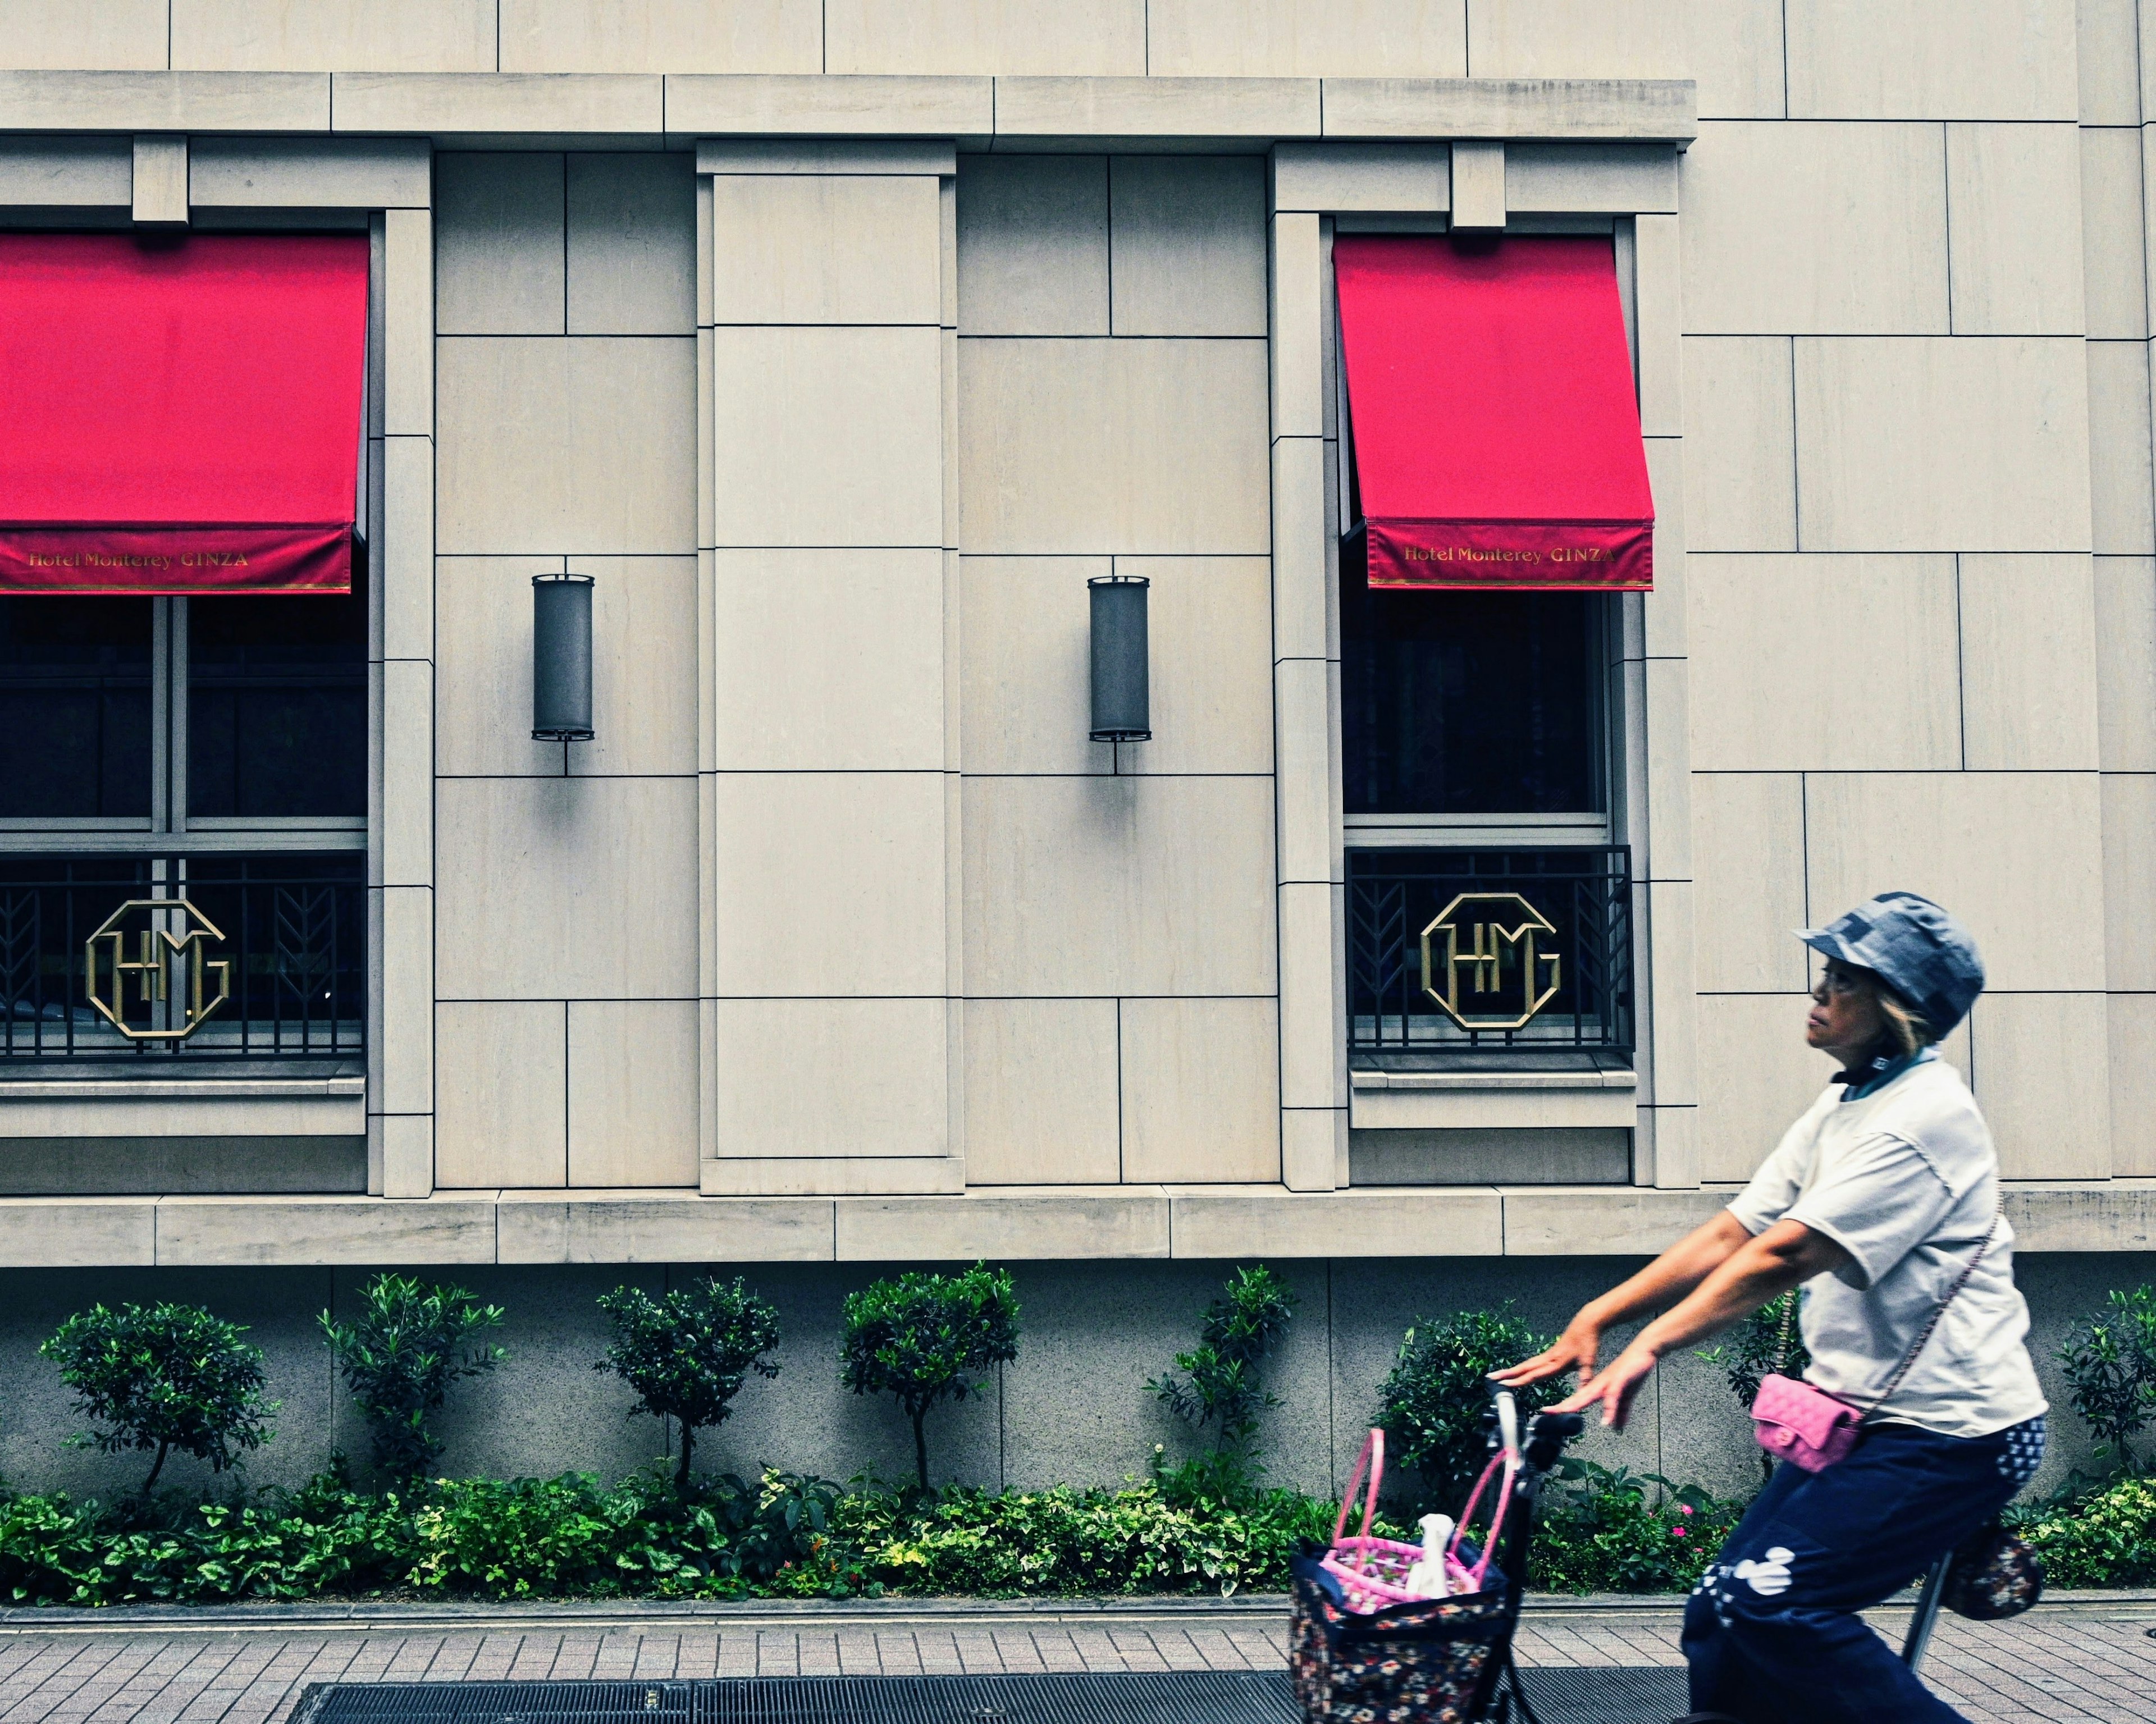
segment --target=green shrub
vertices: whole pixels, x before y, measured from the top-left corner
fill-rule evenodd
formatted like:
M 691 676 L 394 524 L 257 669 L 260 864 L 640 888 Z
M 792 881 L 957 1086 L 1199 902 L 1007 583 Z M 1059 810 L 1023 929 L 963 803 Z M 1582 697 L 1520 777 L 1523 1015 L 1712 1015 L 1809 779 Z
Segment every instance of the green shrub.
M 240 1338 L 244 1331 L 198 1306 L 162 1302 L 149 1307 L 127 1303 L 113 1311 L 100 1304 L 69 1318 L 40 1348 L 41 1355 L 59 1365 L 62 1379 L 77 1394 L 76 1411 L 111 1428 L 69 1440 L 109 1453 L 155 1449 L 155 1459 L 141 1490 L 146 1497 L 172 1449 L 195 1455 L 218 1473 L 241 1464 L 244 1452 L 258 1447 L 273 1434 L 266 1421 L 280 1403 L 264 1399 L 263 1352 Z
M 2133 1473 L 2138 1467 L 2128 1442 L 2156 1419 L 2156 1290 L 2146 1285 L 2128 1291 L 2114 1290 L 2108 1296 L 2109 1311 L 2085 1319 L 2069 1335 L 2055 1355 L 2066 1378 L 2071 1403 L 2100 1439 L 2096 1455 L 2118 1470 Z
M 614 1371 L 640 1398 L 630 1412 L 675 1419 L 680 1430 L 677 1485 L 687 1489 L 695 1432 L 724 1422 L 750 1371 L 771 1379 L 781 1368 L 764 1357 L 778 1344 L 777 1311 L 736 1279 L 730 1287 L 709 1276 L 688 1288 L 671 1290 L 656 1300 L 636 1287 L 622 1286 L 597 1301 L 614 1326 L 615 1337 L 599 1369 Z
M 1469 1310 L 1436 1323 L 1420 1319 L 1405 1332 L 1395 1364 L 1382 1385 L 1378 1421 L 1388 1434 L 1390 1460 L 1421 1475 L 1426 1501 L 1446 1513 L 1456 1513 L 1487 1458 L 1481 1419 L 1490 1398 L 1489 1373 L 1543 1352 L 1554 1342 L 1512 1315 L 1510 1302 L 1496 1311 Z M 1522 1418 L 1560 1397 L 1563 1388 L 1553 1380 L 1513 1391 Z
M 1676 1486 L 1658 1474 L 1640 1475 L 1569 1457 L 1559 1467 L 1562 1484 L 1545 1493 L 1530 1552 L 1530 1584 L 1543 1591 L 1649 1593 L 1690 1590 L 1741 1519 L 1746 1503 L 1717 1498 L 1697 1486 Z
M 480 1342 L 460 1352 L 473 1335 L 500 1326 L 505 1313 L 501 1306 L 481 1305 L 462 1287 L 429 1285 L 413 1278 L 383 1273 L 363 1285 L 358 1316 L 350 1323 L 338 1323 L 326 1310 L 320 1316 L 321 1329 L 371 1433 L 375 1463 L 388 1476 L 407 1485 L 425 1475 L 442 1449 L 429 1422 L 444 1407 L 449 1386 L 462 1378 L 492 1372 L 507 1355 L 498 1347 Z
M 857 1394 L 890 1393 L 911 1421 L 919 1489 L 930 1489 L 924 1420 L 927 1410 L 942 1400 L 961 1401 L 980 1392 L 981 1384 L 969 1375 L 1016 1359 L 1019 1313 L 1009 1272 L 978 1264 L 955 1277 L 910 1271 L 848 1296 L 844 1305 L 843 1381 Z
M 2098 1491 L 2041 1506 L 2010 1516 L 2018 1532 L 2042 1557 L 2047 1583 L 2055 1587 L 2126 1587 L 2156 1585 L 2156 1478 L 2143 1476 L 2121 1480 Z
M 1249 1493 L 1262 1468 L 1255 1458 L 1260 1413 L 1280 1404 L 1260 1381 L 1263 1362 L 1289 1326 L 1297 1298 L 1267 1267 L 1235 1270 L 1202 1316 L 1197 1347 L 1175 1356 L 1174 1363 L 1185 1377 L 1164 1374 L 1145 1387 L 1202 1437 L 1211 1432 L 1209 1453 L 1176 1472 L 1182 1493 L 1235 1501 Z

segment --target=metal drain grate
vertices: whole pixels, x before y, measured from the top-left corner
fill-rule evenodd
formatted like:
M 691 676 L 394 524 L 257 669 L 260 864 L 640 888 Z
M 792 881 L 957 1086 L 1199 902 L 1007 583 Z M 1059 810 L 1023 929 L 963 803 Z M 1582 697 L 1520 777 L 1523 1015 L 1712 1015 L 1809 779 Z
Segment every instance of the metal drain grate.
M 656 1682 L 604 1681 L 394 1683 L 310 1686 L 293 1713 L 290 1724 L 1299 1724 L 1285 1675 L 1270 1671 L 881 1677 L 725 1678 Z M 1522 1672 L 1522 1684 L 1542 1724 L 1665 1724 L 1687 1708 L 1683 1670 L 1542 1668 Z

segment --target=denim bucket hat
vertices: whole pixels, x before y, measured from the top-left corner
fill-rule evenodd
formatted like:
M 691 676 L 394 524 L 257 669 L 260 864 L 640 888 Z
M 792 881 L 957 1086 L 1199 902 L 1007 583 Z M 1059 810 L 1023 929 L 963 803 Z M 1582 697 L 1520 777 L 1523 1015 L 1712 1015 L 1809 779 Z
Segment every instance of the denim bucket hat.
M 1935 903 L 1910 891 L 1897 890 L 1880 894 L 1821 928 L 1796 931 L 1799 939 L 1825 955 L 1876 972 L 1922 1017 L 1942 1041 L 1969 1011 L 1986 983 L 1984 965 L 1973 936 L 1964 924 Z

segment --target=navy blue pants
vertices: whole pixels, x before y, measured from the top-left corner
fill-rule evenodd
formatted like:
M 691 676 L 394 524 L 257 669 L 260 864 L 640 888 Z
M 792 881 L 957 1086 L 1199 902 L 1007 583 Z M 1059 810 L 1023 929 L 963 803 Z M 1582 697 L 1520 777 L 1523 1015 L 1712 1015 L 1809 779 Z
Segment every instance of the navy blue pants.
M 1947 1724 L 1963 1716 L 1934 1696 L 1857 1614 L 1891 1596 L 1996 1515 L 2035 1472 L 2044 1445 L 2041 1418 L 1983 1438 L 1963 1439 L 1892 1424 L 1867 1429 L 1850 1456 L 1816 1475 L 1784 1463 L 1777 1469 L 1687 1603 L 1682 1639 L 1694 1710 L 1722 1712 L 1749 1724 Z

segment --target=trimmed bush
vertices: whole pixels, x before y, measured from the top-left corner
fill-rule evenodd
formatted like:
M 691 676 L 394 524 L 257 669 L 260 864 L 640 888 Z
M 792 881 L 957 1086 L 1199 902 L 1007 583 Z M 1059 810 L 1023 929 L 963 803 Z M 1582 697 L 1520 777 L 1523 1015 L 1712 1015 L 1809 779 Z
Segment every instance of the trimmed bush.
M 506 1313 L 498 1306 L 484 1306 L 462 1287 L 431 1285 L 413 1278 L 384 1273 L 364 1284 L 358 1315 L 350 1323 L 338 1323 L 326 1310 L 320 1316 L 321 1327 L 371 1433 L 375 1463 L 389 1478 L 408 1485 L 429 1471 L 443 1445 L 431 1430 L 430 1418 L 443 1408 L 449 1388 L 458 1380 L 492 1372 L 507 1356 L 501 1347 L 482 1342 L 467 1345 L 474 1335 L 500 1326 Z
M 266 1421 L 280 1403 L 264 1398 L 263 1353 L 240 1338 L 245 1331 L 199 1306 L 162 1302 L 149 1307 L 127 1303 L 113 1311 L 100 1304 L 69 1318 L 40 1348 L 41 1355 L 59 1365 L 62 1380 L 77 1394 L 76 1411 L 110 1428 L 69 1439 L 106 1453 L 154 1449 L 155 1458 L 140 1491 L 146 1497 L 172 1449 L 194 1455 L 220 1473 L 242 1464 L 244 1455 L 274 1434 Z
M 1554 1343 L 1512 1314 L 1510 1302 L 1496 1311 L 1468 1311 L 1437 1322 L 1420 1319 L 1405 1332 L 1395 1364 L 1382 1385 L 1378 1421 L 1388 1434 L 1389 1460 L 1421 1475 L 1426 1503 L 1446 1513 L 1456 1514 L 1488 1457 L 1480 1419 L 1490 1398 L 1489 1372 L 1524 1360 Z M 1522 1419 L 1563 1396 L 1563 1385 L 1553 1380 L 1513 1391 Z
M 616 1337 L 599 1368 L 618 1373 L 640 1397 L 630 1412 L 675 1419 L 680 1431 L 677 1486 L 685 1491 L 689 1482 L 695 1431 L 722 1424 L 750 1373 L 775 1379 L 781 1367 L 765 1357 L 778 1343 L 777 1311 L 736 1279 L 730 1287 L 709 1276 L 688 1288 L 672 1290 L 655 1300 L 641 1290 L 625 1285 L 600 1297 L 597 1303 L 613 1323 Z
M 961 1401 L 982 1391 L 975 1374 L 1017 1358 L 1019 1313 L 1010 1273 L 979 1264 L 956 1276 L 910 1271 L 848 1296 L 844 1306 L 843 1380 L 856 1394 L 889 1393 L 897 1400 L 911 1424 L 919 1490 L 930 1490 L 924 1421 L 927 1411 L 942 1400 Z
M 1260 1414 L 1280 1403 L 1260 1380 L 1263 1362 L 1291 1321 L 1297 1298 L 1266 1266 L 1235 1270 L 1202 1315 L 1197 1347 L 1175 1356 L 1174 1363 L 1183 1377 L 1164 1373 L 1145 1388 L 1201 1437 L 1211 1433 L 1209 1453 L 1197 1466 L 1229 1487 L 1224 1495 L 1247 1487 L 1251 1475 L 1262 1470 L 1255 1460 Z

